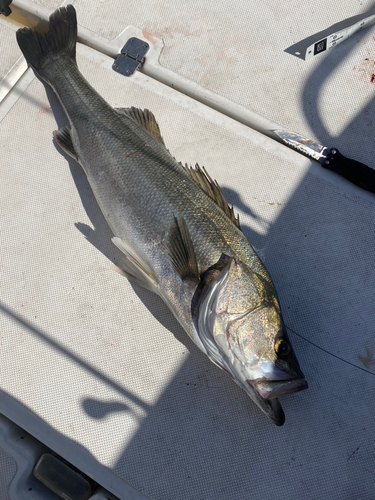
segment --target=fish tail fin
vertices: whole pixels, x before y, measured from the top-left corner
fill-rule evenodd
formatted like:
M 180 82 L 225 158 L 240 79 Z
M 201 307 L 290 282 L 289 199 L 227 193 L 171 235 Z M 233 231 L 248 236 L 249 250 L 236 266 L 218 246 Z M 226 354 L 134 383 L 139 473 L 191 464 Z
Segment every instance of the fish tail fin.
M 24 56 L 28 62 L 39 75 L 42 76 L 42 68 L 45 64 L 47 58 L 54 54 L 63 53 L 75 61 L 76 55 L 77 27 L 76 13 L 75 8 L 71 5 L 56 10 L 50 17 L 49 22 L 49 31 L 44 34 L 41 34 L 29 28 L 23 28 L 18 30 L 16 34 L 18 44 Z

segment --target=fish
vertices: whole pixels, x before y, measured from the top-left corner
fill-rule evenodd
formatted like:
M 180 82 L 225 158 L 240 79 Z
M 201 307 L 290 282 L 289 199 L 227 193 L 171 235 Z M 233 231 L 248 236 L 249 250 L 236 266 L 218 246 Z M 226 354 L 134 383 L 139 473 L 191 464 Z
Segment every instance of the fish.
M 112 240 L 125 256 L 121 271 L 130 281 L 160 296 L 192 341 L 216 365 L 230 375 L 264 413 L 278 426 L 284 424 L 285 416 L 278 397 L 308 388 L 286 331 L 275 286 L 261 260 L 242 232 L 238 217 L 228 204 L 218 183 L 212 179 L 204 167 L 184 165 L 176 160 L 166 147 L 153 112 L 132 107 L 115 110 L 96 92 L 79 71 L 76 61 L 77 21 L 75 7 L 68 5 L 57 10 L 50 16 L 48 32 L 41 34 L 29 28 L 18 29 L 16 35 L 20 49 L 37 76 L 52 88 L 66 115 L 69 124 L 52 133 L 56 143 L 82 166 L 97 202 L 113 234 Z

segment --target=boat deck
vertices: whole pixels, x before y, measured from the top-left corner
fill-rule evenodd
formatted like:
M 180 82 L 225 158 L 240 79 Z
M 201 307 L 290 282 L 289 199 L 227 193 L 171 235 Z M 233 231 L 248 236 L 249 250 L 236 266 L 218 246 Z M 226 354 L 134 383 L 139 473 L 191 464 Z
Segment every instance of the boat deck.
M 214 2 L 153 2 L 78 0 L 74 2 L 84 43 L 78 44 L 78 66 L 92 86 L 113 106 L 149 108 L 156 117 L 167 147 L 179 161 L 204 165 L 240 216 L 243 232 L 262 258 L 276 285 L 289 334 L 310 389 L 281 398 L 287 421 L 281 429 L 273 425 L 223 371 L 219 370 L 196 348 L 158 297 L 137 287 L 112 270 L 121 256 L 80 167 L 56 150 L 51 132 L 67 123 L 57 99 L 19 60 L 14 28 L 4 16 L 0 16 L 0 93 L 7 94 L 0 103 L 1 201 L 0 413 L 121 499 L 180 500 L 315 499 L 321 497 L 339 500 L 374 498 L 375 339 L 374 334 L 375 296 L 375 197 L 267 136 L 267 125 L 297 132 L 374 168 L 375 102 L 373 76 L 375 69 L 375 27 L 366 28 L 328 52 L 304 61 L 303 52 L 309 44 L 375 13 L 375 5 L 368 2 L 338 2 L 326 12 L 323 0 L 301 2 Z M 112 70 L 113 58 L 99 48 L 106 40 L 116 53 L 122 48 L 121 34 L 127 26 L 150 42 L 150 58 L 134 76 L 127 78 Z M 18 457 L 0 444 L 0 499 L 29 498 L 14 470 Z M 12 2 L 41 16 L 61 5 L 55 0 L 21 1 Z M 36 498 L 55 498 L 42 491 Z M 244 123 L 253 120 L 254 128 Z

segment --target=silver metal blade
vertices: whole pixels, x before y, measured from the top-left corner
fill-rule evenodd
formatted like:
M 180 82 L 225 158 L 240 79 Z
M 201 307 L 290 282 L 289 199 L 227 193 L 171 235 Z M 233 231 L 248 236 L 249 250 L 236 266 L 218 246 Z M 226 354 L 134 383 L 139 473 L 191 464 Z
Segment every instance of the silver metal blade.
M 274 130 L 273 132 L 277 134 L 287 145 L 291 146 L 301 152 L 317 160 L 322 163 L 326 157 L 328 152 L 328 148 L 298 134 L 290 132 L 283 130 Z

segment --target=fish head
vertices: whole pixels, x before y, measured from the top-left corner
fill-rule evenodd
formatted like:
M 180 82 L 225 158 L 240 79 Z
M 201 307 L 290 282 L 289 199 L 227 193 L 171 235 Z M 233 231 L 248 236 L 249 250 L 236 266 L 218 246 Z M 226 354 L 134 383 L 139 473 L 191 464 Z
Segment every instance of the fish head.
M 283 395 L 299 391 L 307 388 L 307 383 L 301 370 L 284 326 L 276 291 L 268 275 L 260 275 L 238 259 L 222 256 L 220 265 L 211 271 L 201 295 L 197 319 L 197 330 L 210 359 L 230 374 L 235 381 L 239 384 L 270 418 L 280 425 L 282 409 L 276 398 Z

